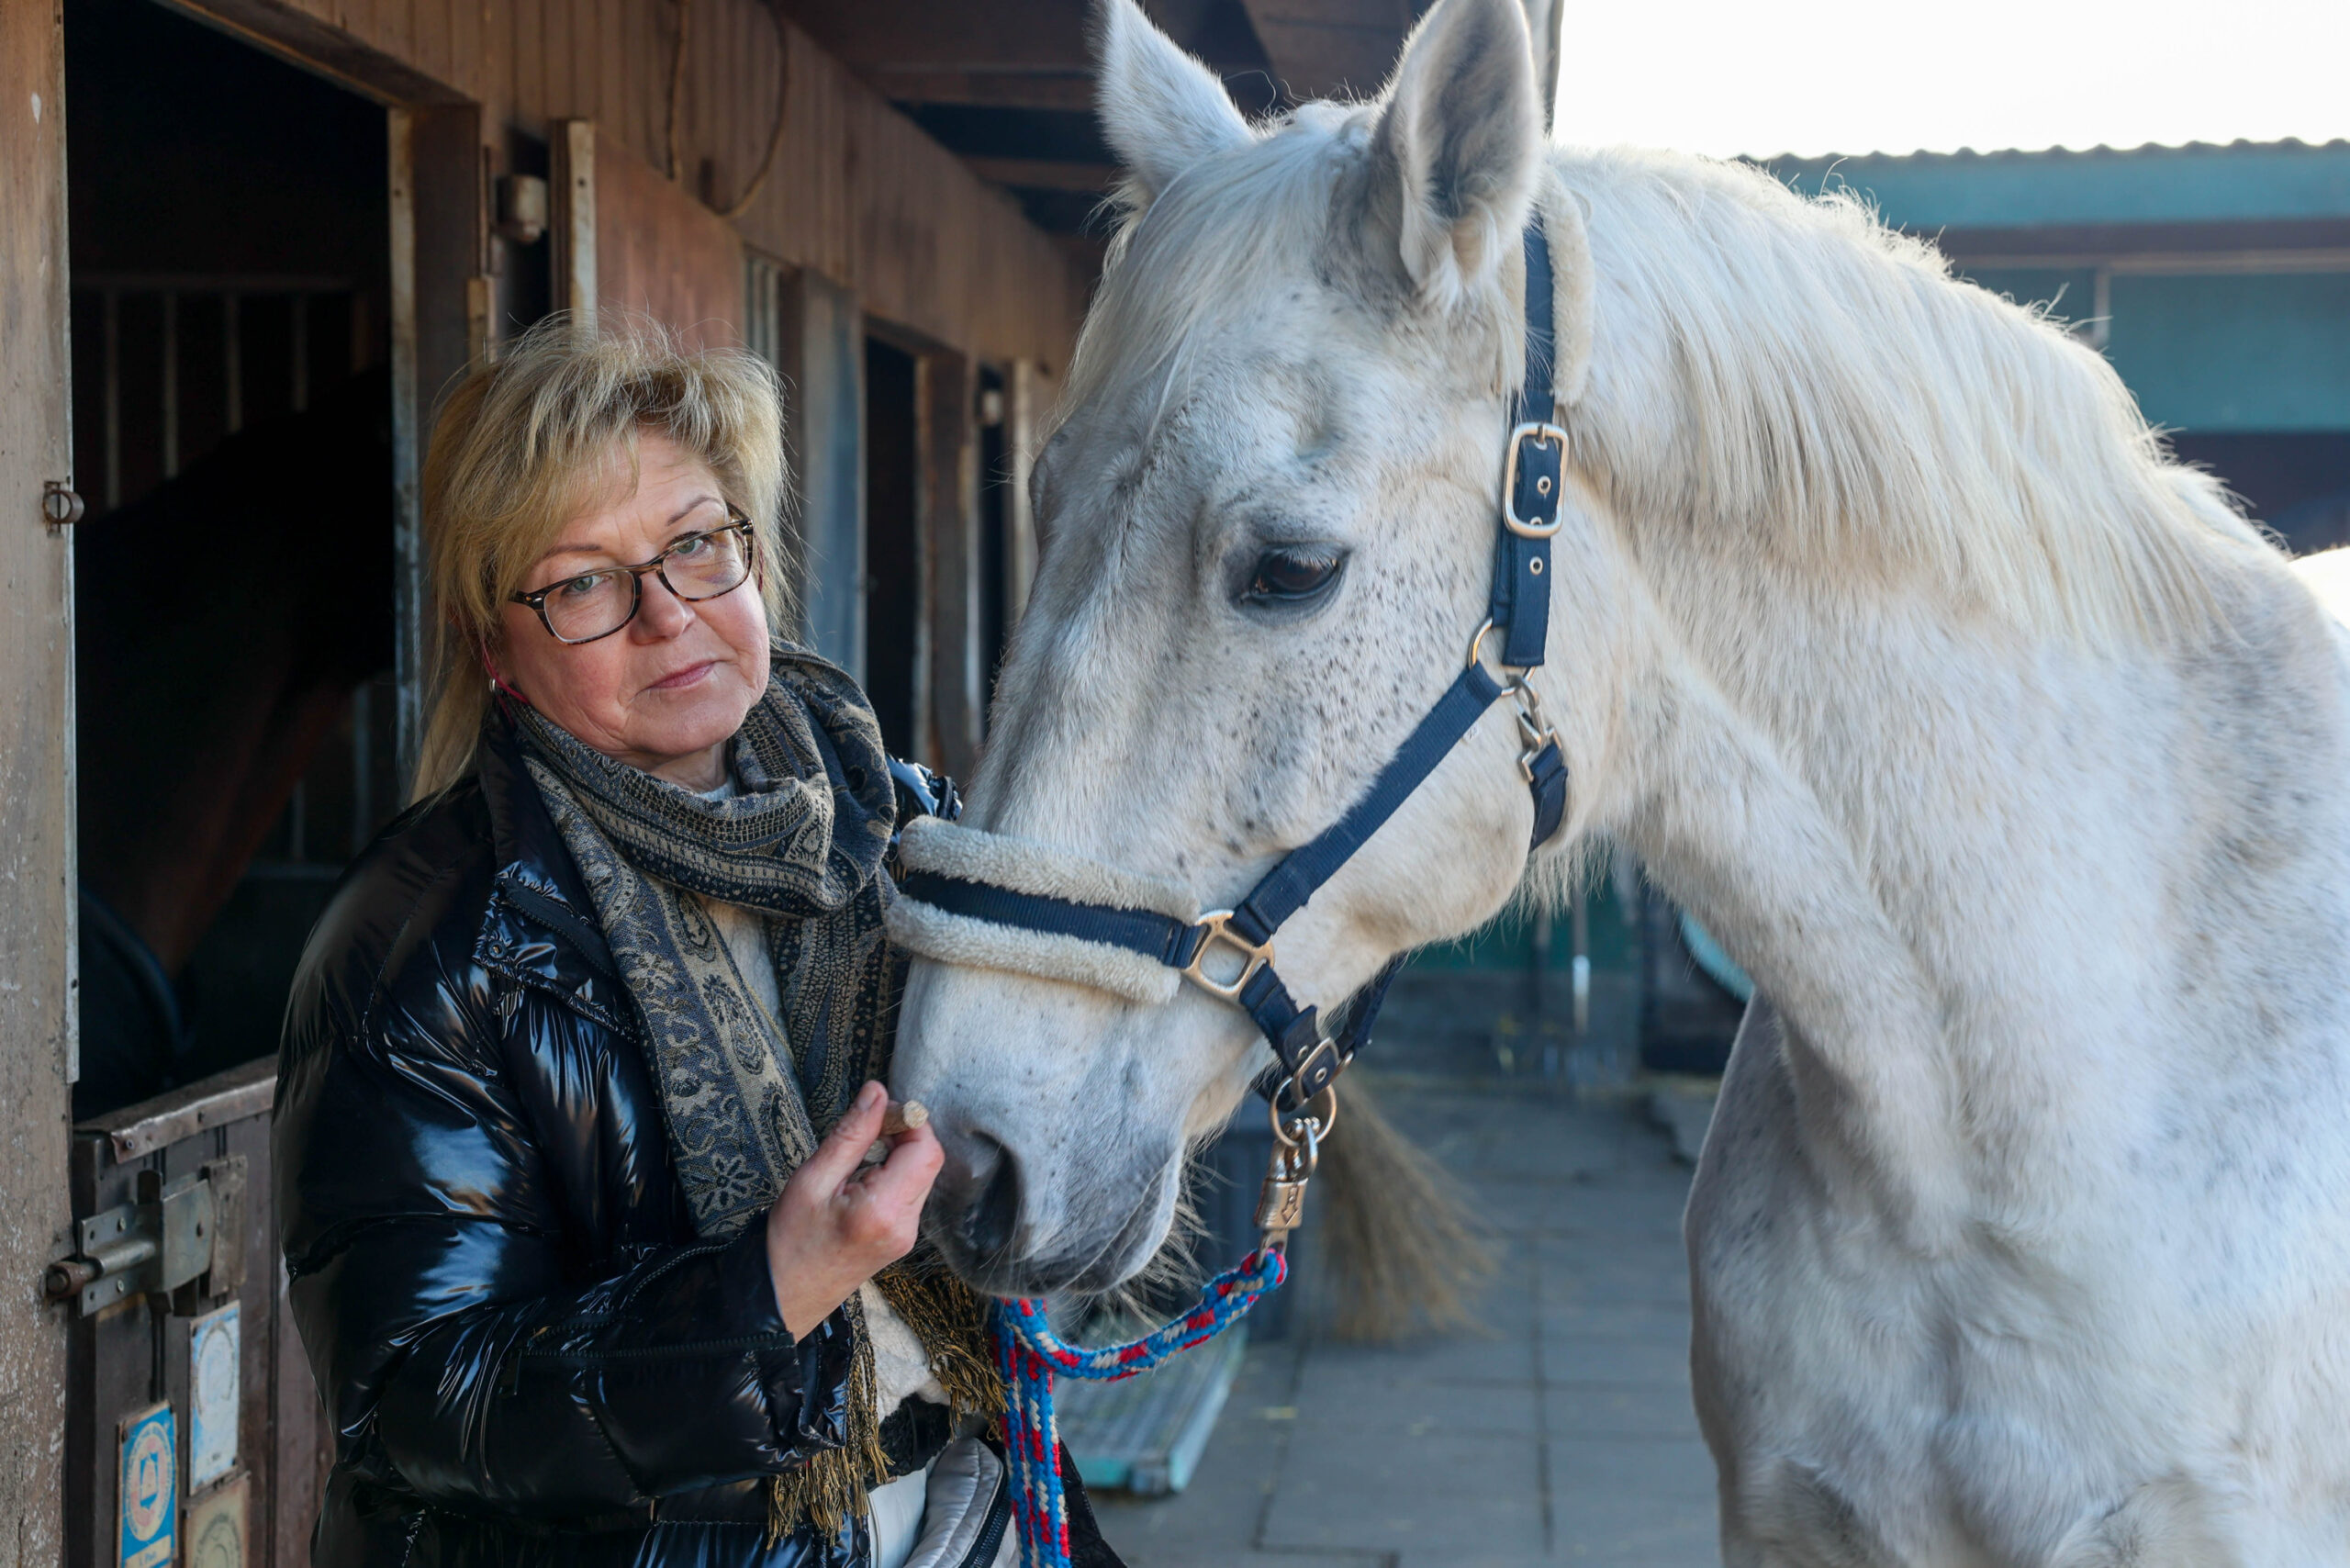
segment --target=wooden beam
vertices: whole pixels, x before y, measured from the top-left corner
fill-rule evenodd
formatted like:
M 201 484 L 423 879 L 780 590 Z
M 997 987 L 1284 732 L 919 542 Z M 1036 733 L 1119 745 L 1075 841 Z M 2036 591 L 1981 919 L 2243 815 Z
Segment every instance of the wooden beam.
M 1391 74 L 1416 16 L 1408 0 L 1244 0 L 1245 7 L 1276 76 L 1292 96 L 1302 99 L 1342 95 L 1368 95 L 1377 91 Z
M 69 1084 L 75 1069 L 77 959 L 72 529 L 46 520 L 44 487 L 72 483 L 64 80 L 61 0 L 0 0 L 0 1566 L 48 1568 L 63 1559 L 66 1340 L 64 1310 L 46 1304 L 38 1284 L 47 1265 L 70 1250 L 68 1170 Z
M 383 105 L 453 106 L 465 102 L 465 95 L 454 85 L 438 79 L 397 53 L 376 48 L 289 0 L 163 0 L 167 6 Z
M 974 3 L 970 0 L 892 0 L 887 5 L 827 3 L 823 0 L 786 0 L 789 14 L 834 56 L 862 72 L 879 67 L 1091 69 L 1086 39 L 1085 0 L 1018 0 L 1017 4 Z
M 869 68 L 864 74 L 878 92 L 893 101 L 1010 108 L 1029 108 L 1079 112 L 1093 107 L 1094 87 L 1090 69 L 1077 68 L 1046 70 L 886 65 Z
M 977 174 L 994 184 L 1018 188 L 1089 192 L 1106 192 L 1117 173 L 1113 164 L 1041 159 L 974 157 L 967 160 Z

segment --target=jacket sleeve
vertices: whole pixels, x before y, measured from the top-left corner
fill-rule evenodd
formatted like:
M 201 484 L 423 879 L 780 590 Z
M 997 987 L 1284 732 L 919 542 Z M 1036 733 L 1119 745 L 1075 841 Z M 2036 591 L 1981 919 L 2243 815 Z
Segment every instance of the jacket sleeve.
M 594 1280 L 566 1273 L 589 1249 L 572 1234 L 580 1195 L 557 1193 L 537 1122 L 498 1050 L 509 1028 L 531 1029 L 532 1078 L 591 1085 L 586 1059 L 615 1044 L 590 1021 L 535 995 L 520 1019 L 491 1004 L 482 971 L 427 947 L 408 955 L 393 987 L 370 975 L 341 995 L 331 967 L 306 963 L 292 1002 L 281 1064 L 275 1176 L 294 1312 L 346 1464 L 382 1483 L 453 1507 L 556 1520 L 632 1512 L 666 1493 L 780 1471 L 811 1451 L 841 1443 L 850 1342 L 839 1314 L 800 1340 L 785 1329 L 775 1306 L 759 1226 L 731 1241 L 632 1249 Z M 588 1103 L 551 1137 L 594 1139 L 597 1106 Z

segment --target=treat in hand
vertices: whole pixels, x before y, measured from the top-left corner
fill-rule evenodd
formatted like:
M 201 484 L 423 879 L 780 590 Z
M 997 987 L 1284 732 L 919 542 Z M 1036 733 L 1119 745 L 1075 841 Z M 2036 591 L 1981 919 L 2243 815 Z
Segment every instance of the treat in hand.
M 925 1126 L 929 1118 L 927 1108 L 919 1101 L 891 1102 L 885 1108 L 879 1137 L 867 1149 L 861 1163 L 873 1164 L 886 1160 L 892 1147 L 891 1139 Z

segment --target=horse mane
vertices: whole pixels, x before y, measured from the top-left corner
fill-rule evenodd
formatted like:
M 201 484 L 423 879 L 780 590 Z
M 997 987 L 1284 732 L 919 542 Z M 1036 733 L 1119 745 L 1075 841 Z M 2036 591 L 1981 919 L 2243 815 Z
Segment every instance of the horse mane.
M 1363 138 L 1346 129 L 1357 121 L 1368 129 L 1369 115 L 1349 106 L 1315 103 L 1257 125 L 1255 144 L 1204 160 L 1152 197 L 1132 178 L 1118 182 L 1105 205 L 1111 230 L 1098 293 L 1081 325 L 1052 424 L 1114 386 L 1133 387 L 1160 376 L 1159 413 L 1178 400 L 1187 351 L 1240 279 L 1261 279 L 1310 263 L 1323 245 L 1331 191 Z
M 2215 578 L 2260 539 L 2210 476 L 2174 462 L 2108 361 L 2050 318 L 1954 280 L 1933 247 L 1888 229 L 1850 192 L 1807 199 L 1751 167 L 1670 153 L 1614 150 L 1558 154 L 1553 168 L 1586 212 L 1599 293 L 1589 389 L 1566 417 L 1577 465 L 1628 521 L 1639 556 L 1679 527 L 1729 541 L 1746 564 L 1846 597 L 1873 588 L 1924 589 L 2028 632 L 2065 635 L 2098 646 L 2169 639 L 2215 618 Z

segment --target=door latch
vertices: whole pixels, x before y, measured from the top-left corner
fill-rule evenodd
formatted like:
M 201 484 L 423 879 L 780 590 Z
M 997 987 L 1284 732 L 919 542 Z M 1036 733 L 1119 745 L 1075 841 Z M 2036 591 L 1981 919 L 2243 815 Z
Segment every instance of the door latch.
M 156 1171 L 138 1175 L 138 1199 L 77 1221 L 75 1254 L 47 1267 L 43 1292 L 52 1301 L 77 1300 L 78 1315 L 86 1316 L 134 1295 L 172 1291 L 198 1278 L 211 1267 L 218 1230 L 213 1184 L 202 1174 L 186 1175 L 164 1186 Z

